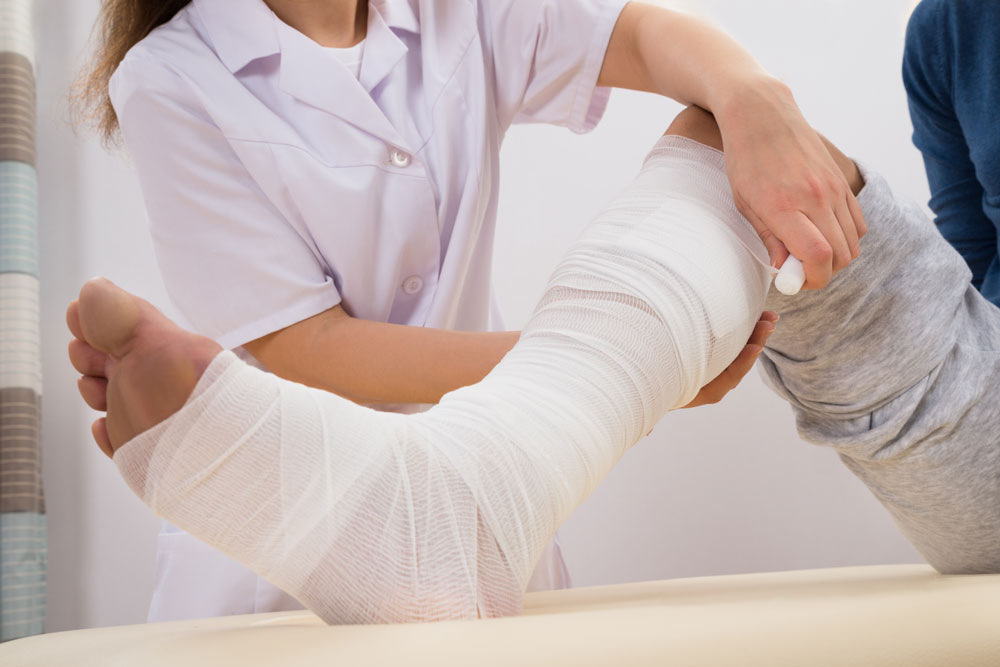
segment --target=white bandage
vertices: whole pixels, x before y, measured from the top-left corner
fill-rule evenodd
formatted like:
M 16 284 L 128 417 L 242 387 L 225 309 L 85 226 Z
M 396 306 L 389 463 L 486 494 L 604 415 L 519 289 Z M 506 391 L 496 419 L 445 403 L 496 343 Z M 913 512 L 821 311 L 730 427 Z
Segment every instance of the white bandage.
M 331 394 L 288 382 L 243 364 L 228 351 L 217 356 L 180 412 L 126 444 L 114 458 L 127 482 L 154 511 L 245 564 L 299 599 L 328 622 L 379 622 L 465 618 L 516 613 L 536 560 L 553 532 L 608 473 L 617 460 L 669 410 L 683 405 L 733 360 L 745 344 L 759 316 L 772 275 L 762 243 L 734 206 L 720 153 L 684 138 L 665 137 L 657 144 L 633 184 L 590 224 L 559 265 L 517 345 L 481 383 L 451 393 L 425 414 L 401 415 L 372 411 Z

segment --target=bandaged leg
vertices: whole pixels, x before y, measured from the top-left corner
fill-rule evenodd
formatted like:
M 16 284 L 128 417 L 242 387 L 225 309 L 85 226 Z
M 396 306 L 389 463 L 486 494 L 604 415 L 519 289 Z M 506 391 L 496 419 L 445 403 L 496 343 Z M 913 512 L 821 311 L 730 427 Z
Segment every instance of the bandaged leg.
M 293 595 L 328 622 L 375 622 L 463 618 L 517 613 L 526 583 L 548 538 L 607 474 L 615 462 L 669 410 L 685 404 L 737 356 L 758 319 L 771 278 L 763 245 L 733 205 L 721 153 L 684 138 L 664 137 L 655 147 L 633 184 L 587 228 L 559 265 L 517 345 L 481 383 L 451 393 L 427 413 L 406 416 L 373 411 L 324 392 L 288 382 L 245 365 L 228 351 L 215 358 L 181 411 L 119 448 L 114 459 L 131 487 L 157 513 L 242 562 Z
M 918 207 L 897 202 L 882 177 L 863 169 L 866 185 L 859 196 L 869 227 L 860 258 L 835 277 L 827 289 L 786 298 L 773 289 L 766 305 L 781 314 L 781 324 L 770 338 L 762 360 L 768 382 L 794 407 L 800 433 L 806 441 L 835 447 L 848 467 L 870 487 L 917 549 L 940 571 L 948 573 L 1000 572 L 1000 366 L 1000 312 L 972 287 L 967 266 Z

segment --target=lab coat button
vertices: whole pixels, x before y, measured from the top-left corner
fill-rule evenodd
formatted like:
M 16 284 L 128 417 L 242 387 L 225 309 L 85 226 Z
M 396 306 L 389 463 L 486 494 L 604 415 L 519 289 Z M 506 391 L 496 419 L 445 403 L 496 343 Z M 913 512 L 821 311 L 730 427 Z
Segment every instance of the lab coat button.
M 423 288 L 424 284 L 423 280 L 418 276 L 411 276 L 406 278 L 402 284 L 402 289 L 406 294 L 411 295 L 418 293 Z
M 401 168 L 409 166 L 411 159 L 410 155 L 397 149 L 392 149 L 391 154 L 391 161 L 394 166 Z

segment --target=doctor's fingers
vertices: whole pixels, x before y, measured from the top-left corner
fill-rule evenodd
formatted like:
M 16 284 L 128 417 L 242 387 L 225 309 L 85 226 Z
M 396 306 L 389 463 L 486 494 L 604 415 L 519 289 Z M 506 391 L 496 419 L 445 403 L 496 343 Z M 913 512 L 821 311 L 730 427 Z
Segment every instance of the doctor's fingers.
M 850 251 L 842 229 L 834 214 L 829 210 L 813 213 L 811 217 L 800 211 L 794 210 L 779 214 L 767 222 L 772 232 L 781 239 L 791 254 L 801 260 L 805 268 L 806 282 L 804 288 L 809 289 L 820 289 L 826 286 L 834 273 L 850 261 Z
M 838 205 L 836 209 L 837 220 L 842 229 L 849 248 L 850 256 L 848 263 L 858 257 L 860 253 L 860 248 L 859 244 L 860 238 L 858 227 L 848 203 L 846 196 Z
M 849 210 L 857 231 L 859 239 L 864 237 L 868 231 L 867 222 L 862 208 L 855 195 L 852 193 L 847 196 L 847 202 Z
M 756 362 L 762 352 L 767 340 L 773 332 L 779 316 L 771 311 L 765 311 L 755 326 L 747 343 L 732 363 L 715 378 L 703 387 L 692 401 L 683 407 L 689 408 L 718 403 L 745 378 Z

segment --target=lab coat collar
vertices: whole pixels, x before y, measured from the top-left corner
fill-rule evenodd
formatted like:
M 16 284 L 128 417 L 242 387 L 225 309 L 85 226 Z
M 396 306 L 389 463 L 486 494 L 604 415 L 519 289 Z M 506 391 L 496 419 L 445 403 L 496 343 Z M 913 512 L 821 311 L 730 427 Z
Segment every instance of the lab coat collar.
M 235 73 L 254 60 L 278 53 L 280 49 L 275 29 L 280 21 L 262 0 L 193 0 L 193 5 L 207 32 L 207 36 L 219 58 L 231 72 Z
M 367 92 L 384 79 L 407 52 L 407 48 L 382 20 L 379 14 L 373 11 L 369 19 L 367 41 L 359 78 L 355 78 L 337 59 L 308 37 L 280 21 L 276 25 L 281 57 L 279 76 L 279 88 L 302 102 L 336 116 L 385 141 L 404 149 L 408 148 L 383 112 Z
M 420 33 L 419 15 L 414 7 L 418 0 L 370 0 L 370 8 L 375 8 L 382 17 L 387 25 L 394 30 L 405 30 L 412 33 Z
M 193 0 L 194 7 L 205 26 L 209 38 L 219 58 L 231 72 L 235 73 L 256 59 L 279 53 L 281 49 L 276 29 L 285 24 L 273 13 L 263 0 Z M 379 27 L 419 33 L 419 17 L 413 5 L 417 0 L 370 0 L 369 33 L 373 27 L 372 14 L 377 15 Z M 365 88 L 371 89 L 388 73 L 403 54 L 397 53 L 388 53 L 377 69 L 386 69 Z M 392 61 L 386 68 L 384 61 Z M 373 48 L 365 48 L 369 53 Z M 398 47 L 391 50 L 398 52 Z M 398 45 L 403 46 L 396 38 Z
M 408 52 L 408 48 L 390 28 L 387 20 L 383 18 L 382 12 L 373 4 L 369 8 L 365 53 L 362 61 L 359 79 L 362 86 L 369 92 L 382 82 Z
M 282 90 L 303 102 L 340 118 L 375 136 L 404 149 L 408 148 L 398 133 L 368 93 L 387 77 L 408 52 L 406 45 L 395 35 L 381 10 L 391 4 L 391 20 L 403 31 L 420 26 L 408 2 L 391 3 L 379 2 L 370 4 L 367 41 L 360 74 L 358 79 L 321 46 L 279 19 L 262 0 L 193 0 L 219 58 L 234 74 L 255 59 L 280 53 L 279 85 Z

